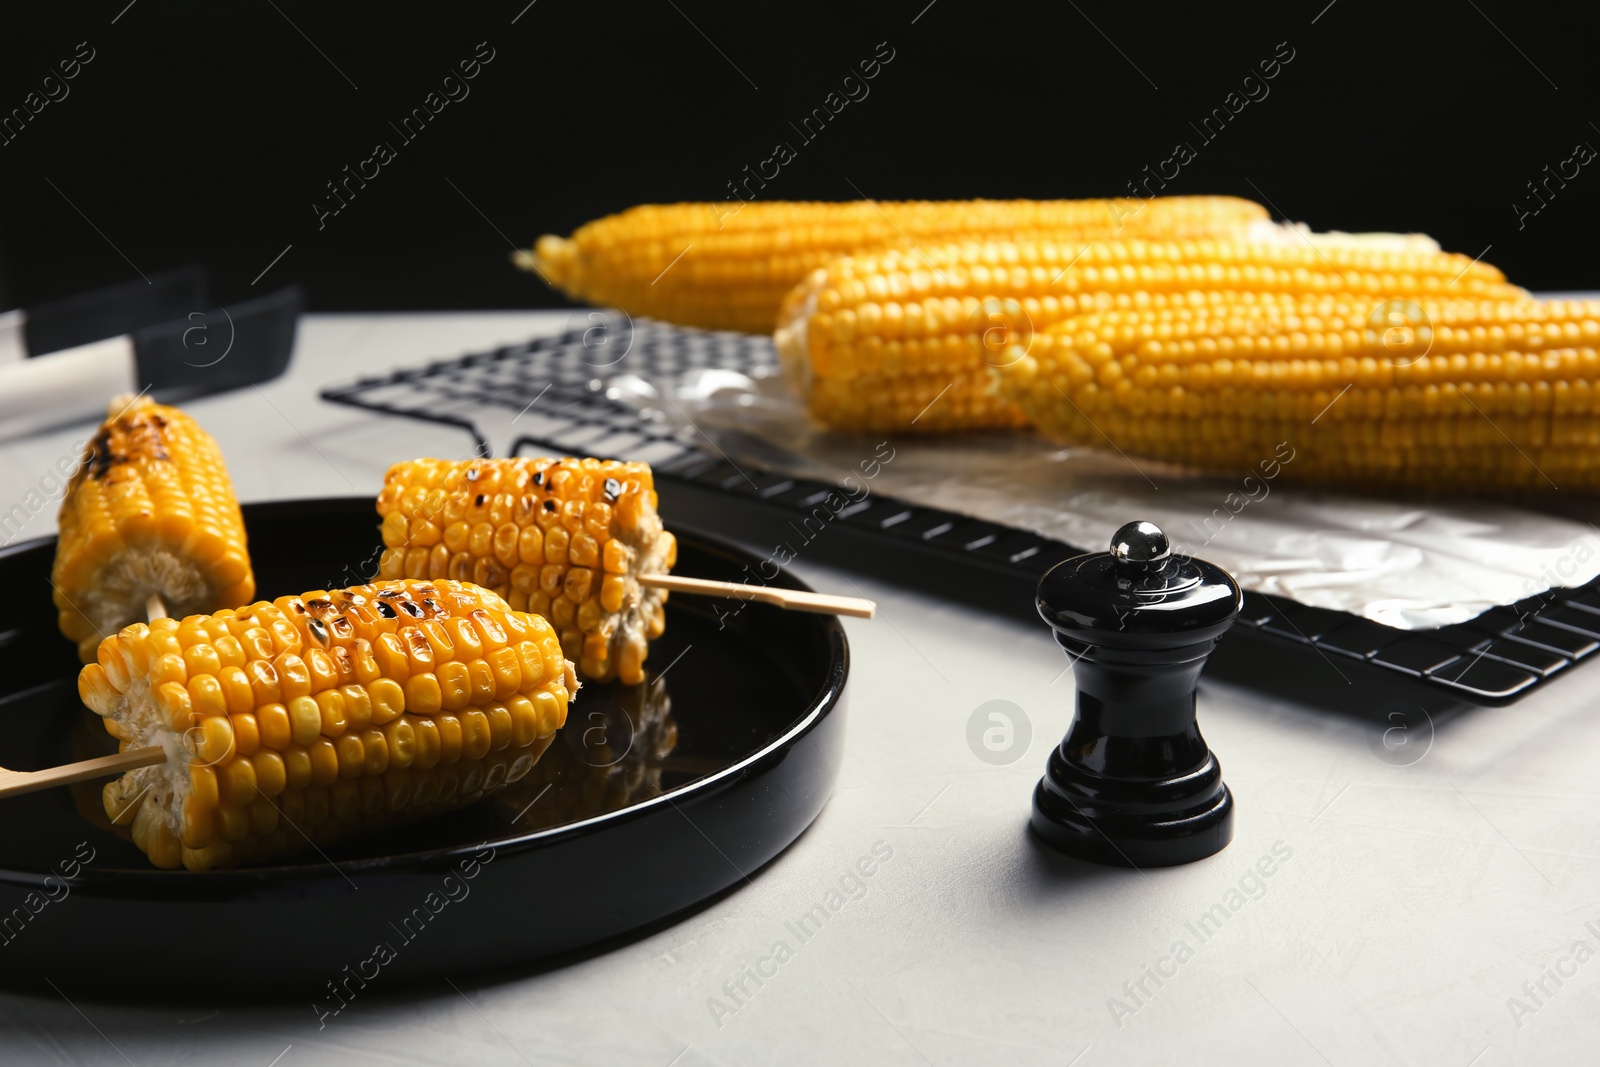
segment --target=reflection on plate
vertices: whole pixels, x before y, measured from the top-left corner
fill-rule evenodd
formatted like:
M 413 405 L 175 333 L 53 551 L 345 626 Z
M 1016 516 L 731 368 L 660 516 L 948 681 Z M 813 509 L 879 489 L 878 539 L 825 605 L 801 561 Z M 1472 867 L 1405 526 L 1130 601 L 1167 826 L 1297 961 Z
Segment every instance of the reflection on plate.
M 628 686 L 615 682 L 603 685 L 586 684 L 561 733 L 529 774 L 497 795 L 493 802 L 515 830 L 545 829 L 606 813 L 662 794 L 663 764 L 676 748 L 678 736 L 664 676 L 654 681 Z

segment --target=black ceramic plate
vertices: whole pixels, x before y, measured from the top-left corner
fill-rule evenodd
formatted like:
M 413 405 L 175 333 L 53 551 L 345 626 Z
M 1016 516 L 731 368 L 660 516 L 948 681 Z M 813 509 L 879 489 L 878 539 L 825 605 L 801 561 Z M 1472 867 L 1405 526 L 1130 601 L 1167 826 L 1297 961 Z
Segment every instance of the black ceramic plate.
M 372 988 L 535 961 L 661 922 L 733 886 L 786 848 L 819 814 L 837 773 L 843 730 L 839 700 L 849 663 L 845 634 L 835 618 L 751 605 L 718 626 L 730 603 L 674 595 L 665 634 L 652 645 L 646 686 L 586 685 L 555 742 L 528 778 L 499 795 L 452 814 L 301 856 L 294 863 L 218 872 L 157 871 L 98 811 L 98 783 L 0 800 L 0 983 L 57 988 L 67 994 L 203 999 L 248 992 L 312 999 L 329 1012 Z M 0 550 L 0 588 L 7 595 L 0 633 L 0 766 L 28 770 L 100 753 L 109 741 L 75 696 L 76 656 L 56 629 L 48 579 L 54 538 Z M 261 597 L 355 584 L 374 569 L 378 536 L 370 498 L 248 504 L 244 511 Z M 681 530 L 678 573 L 735 581 L 754 556 Z M 802 590 L 805 585 L 784 573 L 773 583 Z

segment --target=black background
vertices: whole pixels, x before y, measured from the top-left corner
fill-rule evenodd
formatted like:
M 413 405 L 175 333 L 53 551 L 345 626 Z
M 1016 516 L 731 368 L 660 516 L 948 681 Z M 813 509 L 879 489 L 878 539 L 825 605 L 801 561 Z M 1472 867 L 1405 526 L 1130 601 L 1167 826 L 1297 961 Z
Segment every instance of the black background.
M 1494 263 L 1532 290 L 1600 289 L 1593 234 L 1600 215 L 1600 161 L 1585 168 L 1520 229 L 1514 204 L 1581 141 L 1600 147 L 1590 8 L 1472 0 L 1432 5 L 1313 0 L 1266 7 L 1088 3 L 1027 6 L 955 0 L 798 7 L 677 0 L 616 4 L 547 0 L 383 8 L 273 0 L 204 5 L 96 0 L 67 17 L 10 20 L 0 39 L 0 112 L 9 112 L 84 40 L 96 51 L 61 101 L 47 105 L 0 154 L 0 305 L 27 304 L 196 260 L 211 267 L 215 296 L 226 303 L 296 280 L 306 285 L 313 310 L 561 307 L 563 299 L 508 263 L 509 248 L 641 201 L 722 200 L 730 182 L 788 140 L 800 150 L 762 195 L 774 199 L 1114 196 L 1184 139 L 1199 149 L 1167 191 L 1240 194 L 1317 228 L 1417 230 Z M 402 145 L 390 129 L 482 42 L 495 52 L 462 101 L 448 105 L 413 143 Z M 848 105 L 810 145 L 790 129 L 882 43 L 895 51 L 862 100 Z M 1209 145 L 1192 128 L 1284 41 L 1295 58 Z M 383 139 L 399 156 L 319 232 L 312 206 L 345 165 L 356 166 Z M 252 282 L 287 245 L 293 246 L 252 289 Z

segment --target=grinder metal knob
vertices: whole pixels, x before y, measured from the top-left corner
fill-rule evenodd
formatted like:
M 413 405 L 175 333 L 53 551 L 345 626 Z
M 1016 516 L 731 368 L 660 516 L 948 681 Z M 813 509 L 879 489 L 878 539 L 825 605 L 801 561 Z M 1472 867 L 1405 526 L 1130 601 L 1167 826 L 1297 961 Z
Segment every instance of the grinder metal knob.
M 1059 850 L 1092 862 L 1137 867 L 1182 864 L 1219 852 L 1232 838 L 1233 801 L 1217 762 L 1198 730 L 1194 709 L 1199 675 L 1218 638 L 1233 623 L 1242 605 L 1240 587 L 1225 570 L 1202 560 L 1173 555 L 1166 535 L 1152 522 L 1130 522 L 1115 532 L 1108 552 L 1077 556 L 1054 567 L 1040 580 L 1035 603 L 1074 665 L 1078 693 L 1075 718 L 1034 793 L 1031 827 L 1044 842 Z
M 1170 556 L 1170 544 L 1165 534 L 1156 524 L 1146 521 L 1135 521 L 1120 528 L 1113 537 L 1110 544 L 1110 555 L 1119 563 L 1147 563 L 1163 561 Z

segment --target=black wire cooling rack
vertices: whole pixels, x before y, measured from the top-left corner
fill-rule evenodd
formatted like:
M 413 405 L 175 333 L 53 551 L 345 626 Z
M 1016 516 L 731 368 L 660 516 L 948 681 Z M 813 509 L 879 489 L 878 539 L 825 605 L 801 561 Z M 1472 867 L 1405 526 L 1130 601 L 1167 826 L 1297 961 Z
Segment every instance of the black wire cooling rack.
M 637 322 L 619 313 L 591 312 L 576 318 L 563 333 L 323 390 L 322 397 L 332 402 L 459 427 L 472 435 L 480 454 L 519 455 L 526 449 L 559 451 L 661 464 L 698 450 L 667 425 L 651 420 L 637 408 L 607 398 L 601 379 L 626 358 L 628 369 L 648 381 L 699 369 L 724 368 L 755 376 L 776 369 L 777 359 L 769 339 L 752 335 L 682 329 L 646 321 Z
M 329 402 L 457 427 L 470 434 L 480 455 L 539 453 L 575 454 L 649 462 L 655 471 L 664 516 L 670 523 L 707 530 L 757 545 L 790 543 L 804 533 L 806 557 L 1034 621 L 1033 591 L 1044 571 L 1084 550 L 1022 530 L 875 495 L 838 507 L 840 487 L 728 460 L 709 439 L 697 440 L 665 419 L 608 395 L 605 377 L 626 358 L 630 374 L 655 382 L 697 369 L 721 368 L 754 376 L 772 372 L 778 363 L 770 337 L 680 328 L 607 311 L 576 312 L 563 333 L 327 388 L 320 395 Z M 1223 646 L 1248 647 L 1252 658 L 1307 679 L 1377 682 L 1381 692 L 1446 695 L 1473 703 L 1502 704 L 1517 700 L 1600 650 L 1600 583 L 1599 579 L 1582 588 L 1554 590 L 1440 630 L 1417 632 L 1387 627 L 1353 615 L 1247 591 L 1244 612 Z M 1256 680 L 1248 658 L 1239 680 Z M 827 515 L 826 528 L 817 532 L 815 515 Z

